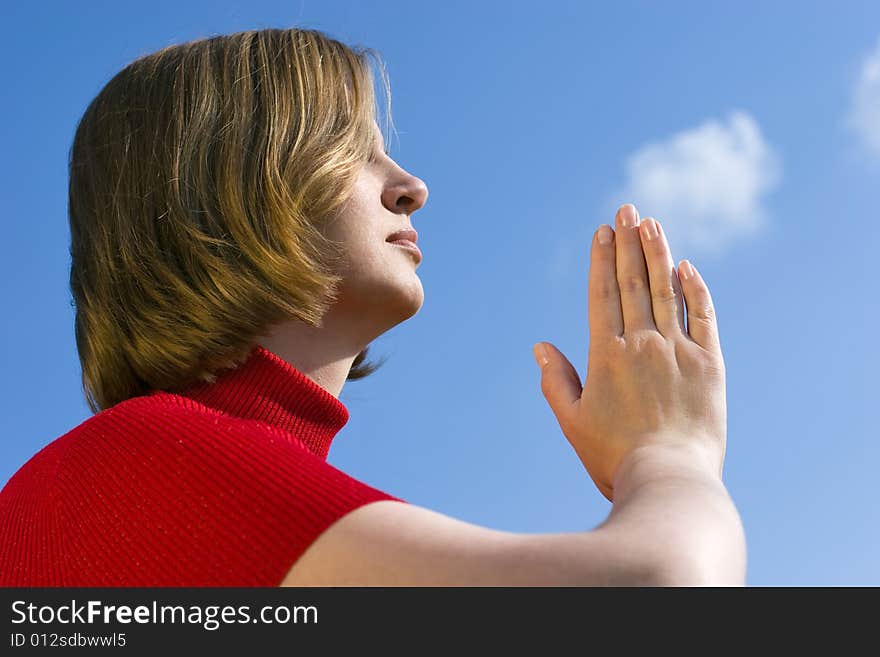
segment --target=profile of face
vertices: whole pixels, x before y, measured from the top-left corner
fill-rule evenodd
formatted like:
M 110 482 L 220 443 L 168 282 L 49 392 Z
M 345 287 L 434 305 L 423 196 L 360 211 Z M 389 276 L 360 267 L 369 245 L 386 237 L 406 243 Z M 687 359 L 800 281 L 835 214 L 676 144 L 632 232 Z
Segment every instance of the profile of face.
M 364 331 L 378 335 L 414 315 L 423 305 L 424 291 L 416 270 L 420 263 L 420 255 L 402 245 L 387 241 L 392 234 L 404 229 L 413 229 L 412 214 L 426 203 L 428 195 L 427 186 L 422 180 L 406 171 L 384 152 L 384 144 L 380 128 L 374 123 L 375 140 L 373 146 L 373 156 L 360 171 L 351 195 L 343 207 L 325 226 L 323 234 L 341 245 L 344 253 L 340 274 L 344 277 L 331 313 L 357 323 Z

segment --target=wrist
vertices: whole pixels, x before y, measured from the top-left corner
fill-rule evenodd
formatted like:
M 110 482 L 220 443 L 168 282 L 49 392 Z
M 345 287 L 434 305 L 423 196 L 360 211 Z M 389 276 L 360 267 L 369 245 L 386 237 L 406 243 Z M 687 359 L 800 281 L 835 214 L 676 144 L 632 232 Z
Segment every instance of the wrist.
M 692 440 L 687 442 L 674 442 L 654 443 L 642 445 L 629 452 L 620 463 L 614 476 L 613 487 L 616 502 L 622 492 L 648 481 L 675 478 L 679 479 L 684 478 L 721 483 L 718 466 L 703 445 Z

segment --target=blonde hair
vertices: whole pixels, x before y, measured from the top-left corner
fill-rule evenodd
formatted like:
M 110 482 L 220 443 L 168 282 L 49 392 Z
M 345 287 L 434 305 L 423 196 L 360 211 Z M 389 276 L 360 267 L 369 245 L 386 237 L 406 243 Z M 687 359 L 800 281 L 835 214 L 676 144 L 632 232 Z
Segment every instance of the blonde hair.
M 341 251 L 318 230 L 347 200 L 360 167 L 370 158 L 378 106 L 368 56 L 377 59 L 388 103 L 385 116 L 390 121 L 390 86 L 380 56 L 373 49 L 347 46 L 314 29 L 256 29 L 169 46 L 133 61 L 111 79 L 89 105 L 78 124 L 70 153 L 69 213 L 71 236 L 70 285 L 76 310 L 75 331 L 86 399 L 93 413 L 153 389 L 175 391 L 196 383 L 216 381 L 217 371 L 243 363 L 256 339 L 278 322 L 295 318 L 316 327 L 336 297 Z M 347 379 L 362 379 L 379 367 L 365 361 L 368 347 L 356 357 Z

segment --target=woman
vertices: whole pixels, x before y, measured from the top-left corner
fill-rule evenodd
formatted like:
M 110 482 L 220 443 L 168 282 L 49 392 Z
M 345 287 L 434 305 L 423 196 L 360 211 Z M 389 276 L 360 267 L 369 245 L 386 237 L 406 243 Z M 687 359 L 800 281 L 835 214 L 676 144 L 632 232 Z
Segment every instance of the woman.
M 95 415 L 43 448 L 12 477 L 0 494 L 0 586 L 504 585 L 634 585 L 743 584 L 746 546 L 739 516 L 721 480 L 726 434 L 724 366 L 709 290 L 684 260 L 677 272 L 659 222 L 640 219 L 632 204 L 620 207 L 614 229 L 602 224 L 593 240 L 589 278 L 590 347 L 588 376 L 583 388 L 571 363 L 549 343 L 535 345 L 543 393 L 591 478 L 614 506 L 607 520 L 592 531 L 529 536 L 483 528 L 422 508 L 350 477 L 325 461 L 332 439 L 350 417 L 338 397 L 346 380 L 364 378 L 377 367 L 365 360 L 370 341 L 415 314 L 424 302 L 411 216 L 426 203 L 428 188 L 388 156 L 378 127 L 369 50 L 355 50 L 314 30 L 270 29 L 220 36 L 169 47 L 137 60 L 116 75 L 89 105 L 77 128 L 70 159 L 71 286 L 77 311 L 75 329 L 86 397 Z

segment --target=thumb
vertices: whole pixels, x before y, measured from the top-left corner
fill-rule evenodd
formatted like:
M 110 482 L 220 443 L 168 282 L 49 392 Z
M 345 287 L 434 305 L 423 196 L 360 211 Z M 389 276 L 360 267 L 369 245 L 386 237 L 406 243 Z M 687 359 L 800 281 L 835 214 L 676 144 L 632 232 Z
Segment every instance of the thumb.
M 541 388 L 547 402 L 558 419 L 580 399 L 583 389 L 577 371 L 567 358 L 552 344 L 544 342 L 540 342 L 533 345 L 533 351 L 536 362 L 541 369 Z

